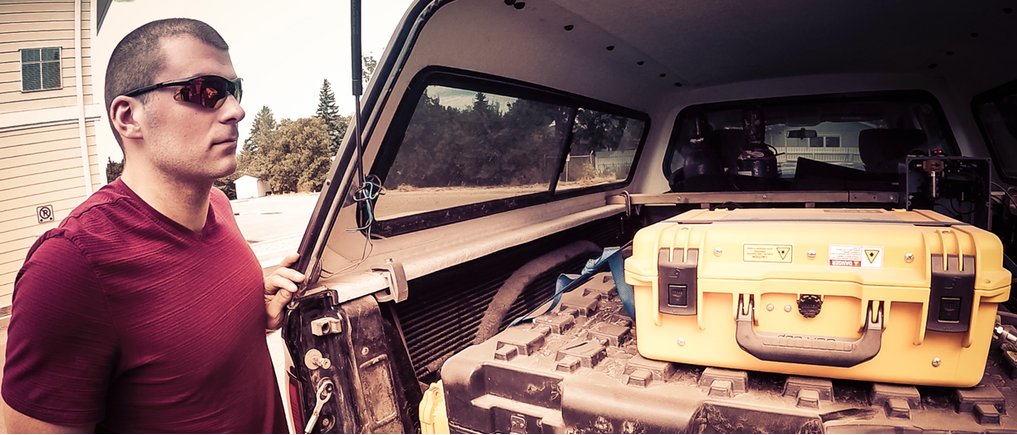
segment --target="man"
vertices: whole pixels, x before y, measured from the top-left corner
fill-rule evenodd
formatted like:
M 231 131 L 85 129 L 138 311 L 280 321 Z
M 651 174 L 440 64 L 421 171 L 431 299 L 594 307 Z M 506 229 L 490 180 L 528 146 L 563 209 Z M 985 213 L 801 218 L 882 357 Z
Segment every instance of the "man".
M 148 23 L 126 36 L 112 53 L 106 77 L 106 103 L 111 125 L 126 158 L 123 176 L 93 194 L 57 227 L 38 238 L 16 279 L 2 392 L 7 429 L 12 432 L 72 432 L 95 431 L 166 433 L 171 432 L 286 432 L 287 425 L 265 338 L 265 330 L 280 327 L 284 307 L 304 276 L 288 268 L 296 259 L 296 253 L 286 258 L 275 273 L 265 280 L 256 258 L 239 231 L 227 198 L 212 186 L 214 181 L 235 171 L 238 124 L 245 114 L 239 103 L 241 89 L 224 40 L 209 25 L 196 20 L 172 19 Z

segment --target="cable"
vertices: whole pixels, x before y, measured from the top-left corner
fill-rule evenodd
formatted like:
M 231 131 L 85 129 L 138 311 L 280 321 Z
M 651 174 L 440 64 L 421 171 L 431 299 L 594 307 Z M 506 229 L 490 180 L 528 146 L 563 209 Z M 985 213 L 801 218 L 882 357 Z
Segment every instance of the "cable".
M 1013 186 L 1005 187 L 995 182 L 991 182 L 989 186 L 995 186 L 1003 190 L 1005 195 L 1009 198 L 1011 204 L 1017 204 L 1017 200 L 1015 200 L 1013 195 L 1009 191 L 1016 188 Z
M 334 272 L 322 269 L 322 273 L 324 278 L 349 271 L 361 265 L 373 252 L 372 229 L 375 219 L 373 207 L 379 197 L 384 194 L 384 188 L 379 178 L 373 174 L 369 174 L 361 186 L 353 195 L 353 200 L 358 203 L 363 203 L 363 209 L 366 215 L 366 222 L 362 227 L 346 229 L 347 232 L 365 232 L 365 242 L 361 258 L 357 261 L 339 270 Z

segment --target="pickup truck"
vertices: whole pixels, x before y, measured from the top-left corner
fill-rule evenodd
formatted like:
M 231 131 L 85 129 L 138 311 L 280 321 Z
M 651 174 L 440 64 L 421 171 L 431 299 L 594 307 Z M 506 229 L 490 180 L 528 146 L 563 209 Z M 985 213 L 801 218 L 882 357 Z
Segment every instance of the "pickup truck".
M 1017 20 L 1012 0 L 969 2 L 938 0 L 710 2 L 537 0 L 417 0 L 407 10 L 369 84 L 357 118 L 338 151 L 299 248 L 307 283 L 290 304 L 283 335 L 288 349 L 289 399 L 297 431 L 310 433 L 415 432 L 1016 432 L 1014 299 L 1001 302 L 982 382 L 969 388 L 880 383 L 699 366 L 644 358 L 635 350 L 633 324 L 615 286 L 618 277 L 594 271 L 556 295 L 556 282 L 561 274 L 576 274 L 605 248 L 626 247 L 640 229 L 692 209 L 738 209 L 927 210 L 995 233 L 1008 257 L 1015 256 L 1017 160 Z M 549 334 L 563 333 L 566 321 L 575 340 L 608 330 L 624 331 L 597 342 L 613 346 L 602 359 L 537 347 L 556 343 Z M 554 305 L 558 313 L 536 337 L 534 320 Z

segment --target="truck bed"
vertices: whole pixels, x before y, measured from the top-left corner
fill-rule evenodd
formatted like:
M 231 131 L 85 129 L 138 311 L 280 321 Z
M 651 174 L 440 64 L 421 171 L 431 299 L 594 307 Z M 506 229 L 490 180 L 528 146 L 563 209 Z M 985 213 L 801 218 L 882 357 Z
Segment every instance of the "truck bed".
M 563 297 L 553 311 L 525 324 L 510 327 L 482 344 L 472 346 L 447 360 L 441 371 L 450 428 L 454 432 L 687 433 L 849 433 L 986 432 L 1011 433 L 1017 430 L 1013 346 L 993 341 L 982 381 L 977 387 L 963 389 L 887 384 L 792 376 L 645 360 L 636 350 L 634 322 L 625 314 L 609 273 L 602 273 Z M 1017 332 L 1012 325 L 1003 326 L 1010 333 Z

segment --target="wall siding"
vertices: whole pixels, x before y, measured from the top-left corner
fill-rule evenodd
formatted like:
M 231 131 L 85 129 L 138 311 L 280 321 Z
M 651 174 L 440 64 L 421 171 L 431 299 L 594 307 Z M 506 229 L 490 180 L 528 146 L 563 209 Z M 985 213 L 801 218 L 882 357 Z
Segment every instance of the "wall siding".
M 76 119 L 52 119 L 53 123 L 34 125 L 0 125 L 0 308 L 9 305 L 15 277 L 29 248 L 42 233 L 54 227 L 85 199 L 85 172 L 83 168 L 80 133 Z M 76 79 L 74 0 L 1 0 L 0 5 L 0 113 L 41 110 L 77 106 L 77 87 L 81 86 L 85 105 L 94 104 L 91 62 L 91 0 L 82 0 L 81 60 L 82 78 Z M 61 89 L 22 93 L 20 49 L 61 47 Z M 97 117 L 85 120 L 88 182 L 95 191 L 105 182 L 105 162 L 99 162 L 96 140 Z M 53 205 L 54 222 L 39 224 L 36 215 L 36 208 L 43 205 Z

